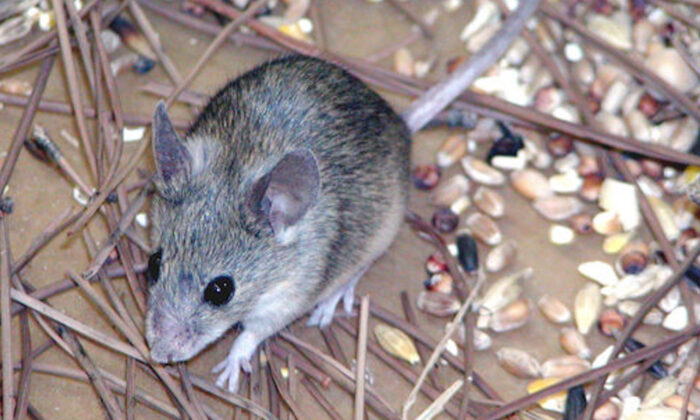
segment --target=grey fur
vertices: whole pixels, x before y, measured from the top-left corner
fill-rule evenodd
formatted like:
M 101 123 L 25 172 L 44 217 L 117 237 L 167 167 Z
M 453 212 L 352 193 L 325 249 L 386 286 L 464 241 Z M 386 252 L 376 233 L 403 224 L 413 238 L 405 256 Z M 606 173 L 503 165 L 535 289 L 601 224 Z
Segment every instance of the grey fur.
M 147 336 L 154 360 L 163 362 L 189 359 L 239 321 L 247 328 L 258 329 L 262 339 L 285 326 L 360 272 L 385 250 L 397 232 L 407 199 L 409 173 L 410 135 L 404 123 L 385 101 L 344 70 L 317 59 L 293 56 L 265 63 L 233 81 L 216 94 L 184 137 L 189 162 L 178 172 L 156 179 L 158 194 L 153 203 L 153 244 L 163 249 L 159 280 L 150 288 Z M 320 191 L 282 238 L 276 238 L 268 218 L 258 207 L 254 186 L 287 155 L 300 149 L 313 154 L 320 174 Z M 201 295 L 208 282 L 218 275 L 232 275 L 237 292 L 228 303 L 218 308 L 204 302 Z

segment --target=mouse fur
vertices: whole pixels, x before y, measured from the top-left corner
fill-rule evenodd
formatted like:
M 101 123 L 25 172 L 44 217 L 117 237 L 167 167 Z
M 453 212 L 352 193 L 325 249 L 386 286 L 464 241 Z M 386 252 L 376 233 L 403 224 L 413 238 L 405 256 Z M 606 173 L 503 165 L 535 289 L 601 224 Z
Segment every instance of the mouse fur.
M 239 322 L 243 327 L 226 359 L 214 369 L 221 373 L 216 384 L 236 390 L 240 368 L 248 368 L 248 360 L 260 342 L 316 306 L 309 325 L 325 326 L 330 322 L 337 303 L 342 299 L 346 310 L 351 311 L 354 285 L 371 263 L 389 247 L 400 227 L 406 207 L 409 181 L 410 135 L 403 121 L 382 98 L 345 70 L 318 59 L 293 55 L 269 61 L 230 82 L 214 96 L 182 139 L 176 134 L 161 102 L 154 115 L 153 136 L 157 193 L 152 206 L 152 243 L 161 252 L 156 277 L 149 288 L 146 333 L 153 360 L 164 363 L 188 360 Z M 232 279 L 235 291 L 227 302 L 216 306 L 203 297 L 211 281 L 222 276 Z

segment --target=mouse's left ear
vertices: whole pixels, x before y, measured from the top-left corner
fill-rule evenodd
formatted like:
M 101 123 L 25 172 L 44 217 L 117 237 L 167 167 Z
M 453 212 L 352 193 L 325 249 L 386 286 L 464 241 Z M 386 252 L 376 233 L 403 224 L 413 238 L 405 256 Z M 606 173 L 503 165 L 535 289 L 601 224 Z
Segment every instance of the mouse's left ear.
M 157 171 L 163 181 L 169 182 L 175 174 L 187 169 L 189 167 L 191 158 L 186 148 L 176 132 L 170 119 L 167 113 L 165 104 L 162 100 L 157 103 L 153 119 L 153 152 L 155 159 Z
M 309 150 L 298 150 L 286 154 L 274 167 L 270 172 L 257 181 L 252 190 L 250 203 L 252 208 L 256 213 L 266 216 L 279 242 L 286 243 L 290 241 L 290 228 L 303 217 L 317 200 L 320 188 L 320 175 L 316 159 Z

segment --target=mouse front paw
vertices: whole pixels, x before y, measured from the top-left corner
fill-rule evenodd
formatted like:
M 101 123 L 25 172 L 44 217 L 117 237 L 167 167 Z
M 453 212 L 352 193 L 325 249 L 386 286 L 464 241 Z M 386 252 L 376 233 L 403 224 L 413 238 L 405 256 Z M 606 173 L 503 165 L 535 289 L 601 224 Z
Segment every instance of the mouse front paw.
M 237 392 L 240 378 L 240 373 L 241 369 L 250 374 L 251 368 L 249 358 L 236 355 L 232 352 L 221 362 L 212 369 L 212 373 L 220 373 L 215 384 L 219 387 L 227 390 L 232 393 Z

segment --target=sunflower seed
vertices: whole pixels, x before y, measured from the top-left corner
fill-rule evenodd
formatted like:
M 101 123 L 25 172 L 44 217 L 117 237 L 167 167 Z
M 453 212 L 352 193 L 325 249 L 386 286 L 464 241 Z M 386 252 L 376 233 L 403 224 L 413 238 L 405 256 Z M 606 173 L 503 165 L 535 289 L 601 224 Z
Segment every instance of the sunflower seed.
M 505 175 L 499 171 L 491 167 L 485 162 L 467 155 L 461 161 L 465 173 L 474 181 L 485 185 L 494 186 L 499 186 L 505 184 Z
M 553 193 L 546 177 L 540 172 L 536 170 L 528 168 L 511 173 L 510 179 L 514 189 L 527 198 L 532 200 L 545 197 L 551 196 Z
M 644 396 L 641 404 L 641 408 L 646 408 L 660 406 L 667 397 L 674 395 L 679 384 L 677 379 L 671 376 L 667 377 L 654 382 Z
M 503 332 L 516 329 L 526 324 L 529 319 L 531 310 L 531 305 L 529 300 L 522 298 L 514 301 L 491 316 L 489 322 L 489 327 L 495 332 Z
M 583 263 L 578 266 L 578 272 L 585 277 L 598 283 L 603 286 L 612 286 L 618 283 L 619 281 L 618 277 L 613 267 L 608 263 L 601 261 L 589 261 Z
M 589 283 L 580 290 L 575 297 L 574 310 L 574 316 L 578 330 L 584 335 L 588 333 L 593 325 L 595 324 L 602 307 L 602 298 L 600 293 L 600 289 L 596 284 Z
M 458 311 L 461 305 L 457 299 L 453 296 L 438 292 L 422 291 L 418 295 L 416 304 L 419 309 L 429 314 L 440 317 L 446 317 L 452 315 Z
M 503 196 L 494 190 L 481 186 L 476 191 L 473 198 L 475 204 L 481 211 L 494 218 L 498 218 L 503 216 L 505 212 L 505 204 Z
M 402 331 L 384 324 L 377 324 L 374 330 L 377 340 L 384 350 L 391 354 L 412 364 L 420 363 L 420 357 L 414 344 L 410 337 Z
M 577 375 L 590 369 L 590 363 L 582 358 L 574 355 L 567 355 L 565 356 L 561 356 L 549 359 L 541 364 L 541 373 L 543 377 L 551 377 L 564 378 Z
M 456 174 L 448 179 L 437 187 L 432 194 L 432 203 L 436 206 L 447 207 L 451 206 L 454 202 L 463 197 L 469 192 L 470 184 L 468 179 L 464 175 Z
M 518 298 L 522 291 L 522 283 L 532 278 L 533 272 L 532 268 L 527 268 L 501 278 L 495 282 L 488 288 L 479 302 L 479 306 L 489 313 L 493 313 L 503 308 Z

